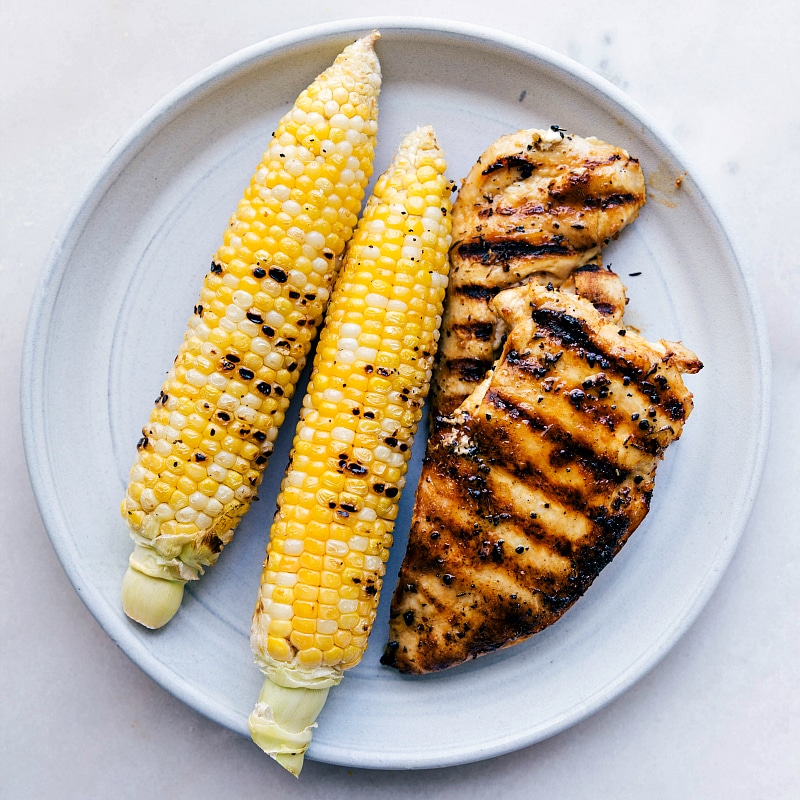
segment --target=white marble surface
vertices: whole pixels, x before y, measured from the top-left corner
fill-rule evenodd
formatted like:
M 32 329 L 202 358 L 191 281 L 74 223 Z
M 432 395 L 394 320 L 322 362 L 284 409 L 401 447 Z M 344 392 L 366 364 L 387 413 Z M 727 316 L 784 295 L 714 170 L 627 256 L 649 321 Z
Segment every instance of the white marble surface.
M 800 794 L 800 600 L 800 523 L 795 512 L 800 425 L 793 401 L 800 388 L 800 317 L 795 299 L 800 289 L 795 181 L 800 179 L 800 156 L 794 144 L 800 129 L 800 62 L 795 48 L 800 9 L 786 0 L 757 5 L 743 0 L 662 4 L 575 2 L 536 7 L 527 0 L 487 4 L 469 1 L 395 4 L 358 1 L 277 4 L 247 0 L 69 2 L 6 0 L 0 12 L 0 296 L 0 407 L 8 420 L 0 430 L 0 523 L 4 544 L 0 565 L 0 794 L 2 798 L 282 797 L 359 797 L 524 798 L 554 796 L 562 798 L 791 798 Z M 448 18 L 482 24 L 529 38 L 592 68 L 629 94 L 689 154 L 738 240 L 741 255 L 757 279 L 772 343 L 774 377 L 773 426 L 763 485 L 741 545 L 713 597 L 690 630 L 659 665 L 622 697 L 586 721 L 543 743 L 499 758 L 458 768 L 417 772 L 362 771 L 308 763 L 299 782 L 286 775 L 248 741 L 210 722 L 171 697 L 128 660 L 91 617 L 64 574 L 42 526 L 27 476 L 18 421 L 19 364 L 27 309 L 53 238 L 116 140 L 164 94 L 213 61 L 261 39 L 315 22 L 392 13 Z

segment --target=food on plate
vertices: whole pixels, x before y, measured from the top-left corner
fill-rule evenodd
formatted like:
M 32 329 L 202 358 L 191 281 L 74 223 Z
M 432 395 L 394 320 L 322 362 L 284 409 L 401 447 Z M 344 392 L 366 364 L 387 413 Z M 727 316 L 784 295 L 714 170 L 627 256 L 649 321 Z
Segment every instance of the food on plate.
M 362 658 L 375 614 L 412 443 L 429 385 L 447 279 L 450 232 L 450 185 L 445 177 L 445 160 L 431 128 L 422 128 L 405 137 L 387 171 L 379 178 L 350 245 L 326 315 L 288 469 L 281 488 L 251 628 L 251 649 L 266 678 L 249 723 L 253 740 L 294 775 L 299 774 L 316 719 L 331 688 Z
M 376 32 L 348 46 L 300 96 L 279 124 L 213 259 L 180 349 L 144 429 L 121 510 L 135 544 L 123 582 L 122 601 L 126 614 L 146 627 L 157 628 L 167 623 L 179 608 L 186 581 L 197 579 L 217 558 L 252 501 L 323 313 L 346 243 L 354 229 L 372 167 L 377 129 L 377 101 L 381 82 L 380 67 L 373 48 Z
M 644 178 L 638 161 L 620 148 L 592 138 L 583 139 L 554 126 L 547 130 L 527 130 L 499 138 L 485 151 L 466 177 L 453 208 L 452 268 L 445 306 L 442 338 L 432 383 L 431 434 L 417 492 L 406 554 L 392 600 L 389 639 L 381 661 L 409 674 L 436 671 L 523 640 L 558 619 L 584 592 L 645 516 L 653 489 L 656 466 L 668 444 L 678 438 L 693 404 L 680 375 L 702 367 L 695 355 L 676 343 L 650 343 L 621 323 L 628 298 L 620 277 L 602 266 L 602 248 L 636 218 L 646 199 Z
M 703 364 L 681 344 L 663 341 L 653 343 L 600 313 L 588 300 L 555 288 L 530 284 L 500 292 L 492 304 L 510 331 L 494 369 L 450 417 L 441 419 L 431 438 L 417 495 L 409 545 L 392 603 L 389 642 L 382 660 L 404 672 L 421 673 L 439 670 L 523 640 L 557 620 L 581 596 L 645 517 L 654 487 L 656 467 L 669 444 L 679 438 L 693 403 L 681 374 L 697 372 Z
M 525 130 L 499 138 L 483 153 L 464 181 L 453 210 L 452 266 L 437 367 L 432 388 L 433 421 L 452 412 L 481 381 L 497 355 L 504 330 L 490 302 L 500 290 L 528 281 L 560 285 L 578 268 L 590 263 L 599 264 L 600 249 L 636 218 L 645 201 L 645 183 L 639 163 L 624 150 L 593 138 L 582 138 L 555 127 L 545 130 Z

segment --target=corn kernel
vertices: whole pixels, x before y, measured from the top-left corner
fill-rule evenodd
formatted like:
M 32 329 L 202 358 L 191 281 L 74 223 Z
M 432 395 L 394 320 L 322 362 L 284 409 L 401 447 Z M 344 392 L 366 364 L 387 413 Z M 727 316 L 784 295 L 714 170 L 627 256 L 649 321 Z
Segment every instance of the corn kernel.
M 319 666 L 323 661 L 323 654 L 317 647 L 309 646 L 298 651 L 297 656 L 299 662 L 301 666 L 310 669 Z
M 284 637 L 269 636 L 267 640 L 267 652 L 269 656 L 278 661 L 289 661 L 291 657 L 292 653 L 291 647 L 288 641 Z
M 283 638 L 287 638 L 291 635 L 292 629 L 292 620 L 284 620 L 272 619 L 269 624 L 269 632 L 271 636 Z
M 290 621 L 293 629 L 300 633 L 311 635 L 316 631 L 317 620 L 303 617 L 297 616 Z
M 293 610 L 296 616 L 304 618 L 315 619 L 317 615 L 317 605 L 316 603 L 303 600 L 296 600 L 293 605 Z

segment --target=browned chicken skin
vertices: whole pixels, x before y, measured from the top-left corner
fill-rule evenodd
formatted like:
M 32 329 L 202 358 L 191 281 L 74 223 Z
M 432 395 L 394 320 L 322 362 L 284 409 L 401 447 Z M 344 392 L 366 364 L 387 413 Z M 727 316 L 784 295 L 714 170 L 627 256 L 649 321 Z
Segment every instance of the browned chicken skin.
M 529 281 L 559 286 L 579 268 L 590 263 L 599 266 L 601 248 L 635 218 L 645 201 L 645 186 L 639 162 L 621 149 L 592 138 L 585 139 L 554 129 L 522 131 L 500 138 L 487 149 L 466 177 L 453 210 L 453 244 L 451 248 L 451 269 L 437 367 L 432 386 L 434 418 L 451 413 L 480 382 L 497 355 L 504 330 L 489 302 L 500 290 Z
M 439 670 L 523 640 L 555 621 L 581 596 L 647 514 L 657 465 L 668 445 L 679 437 L 693 405 L 680 373 L 698 371 L 702 365 L 693 353 L 675 342 L 652 343 L 599 312 L 588 300 L 561 291 L 532 284 L 498 294 L 492 307 L 511 329 L 496 367 L 451 418 L 441 420 L 431 435 L 417 497 L 409 545 L 392 602 L 389 643 L 381 661 L 404 672 L 421 673 Z

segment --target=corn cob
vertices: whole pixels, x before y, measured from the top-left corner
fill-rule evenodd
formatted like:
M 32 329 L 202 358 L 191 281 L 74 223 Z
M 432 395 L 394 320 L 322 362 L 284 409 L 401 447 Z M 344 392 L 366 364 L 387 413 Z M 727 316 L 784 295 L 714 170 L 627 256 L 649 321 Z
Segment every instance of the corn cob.
M 323 313 L 346 243 L 354 229 L 372 167 L 377 128 L 377 103 L 381 71 L 373 48 L 376 32 L 348 46 L 300 96 L 279 124 L 214 257 L 181 347 L 144 430 L 121 509 L 135 544 L 123 583 L 123 608 L 129 616 L 151 629 L 164 625 L 178 610 L 186 581 L 197 579 L 205 567 L 214 563 L 252 501 Z
M 313 726 L 330 689 L 362 658 L 375 614 L 412 441 L 428 390 L 447 281 L 451 187 L 444 178 L 445 161 L 431 128 L 420 129 L 406 136 L 388 169 L 379 179 L 352 240 L 328 310 L 295 438 L 289 470 L 282 484 L 251 629 L 251 644 L 256 661 L 267 676 L 249 724 L 255 742 L 296 776 L 300 771 Z

